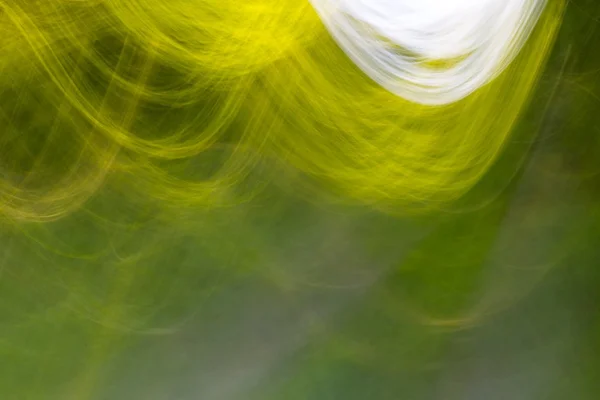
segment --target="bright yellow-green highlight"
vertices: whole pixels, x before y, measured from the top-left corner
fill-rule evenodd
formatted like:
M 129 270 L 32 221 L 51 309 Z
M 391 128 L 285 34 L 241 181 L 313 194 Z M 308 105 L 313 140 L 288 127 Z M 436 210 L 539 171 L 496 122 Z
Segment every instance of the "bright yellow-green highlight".
M 0 5 L 0 89 L 3 100 L 0 175 L 1 215 L 11 220 L 43 221 L 57 219 L 82 205 L 110 179 L 133 193 L 173 209 L 220 206 L 235 203 L 254 195 L 265 182 L 246 184 L 257 169 L 269 166 L 269 180 L 289 185 L 301 196 L 318 190 L 333 194 L 336 200 L 365 204 L 393 213 L 412 213 L 439 209 L 463 195 L 484 175 L 505 146 L 541 72 L 560 23 L 564 1 L 550 2 L 523 52 L 499 78 L 462 101 L 442 107 L 428 107 L 408 102 L 389 93 L 365 77 L 332 41 L 307 0 L 44 0 L 1 0 Z

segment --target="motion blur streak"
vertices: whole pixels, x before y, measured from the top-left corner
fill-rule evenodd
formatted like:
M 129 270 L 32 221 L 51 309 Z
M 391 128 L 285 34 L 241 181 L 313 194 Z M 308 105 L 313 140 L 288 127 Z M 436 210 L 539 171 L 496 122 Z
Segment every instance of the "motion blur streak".
M 27 1 L 3 0 L 0 45 L 2 49 L 0 88 L 6 96 L 3 116 L 7 132 L 0 138 L 0 145 L 12 154 L 2 164 L 3 178 L 0 182 L 0 213 L 13 221 L 52 221 L 78 208 L 116 174 L 131 182 L 132 193 L 161 203 L 164 208 L 220 207 L 244 202 L 261 192 L 263 184 L 247 181 L 262 166 L 275 163 L 290 173 L 269 178 L 292 182 L 299 194 L 312 198 L 314 191 L 329 193 L 335 202 L 365 204 L 392 214 L 404 215 L 442 209 L 472 188 L 495 161 L 509 139 L 545 63 L 560 23 L 564 3 L 559 0 L 542 7 L 541 2 L 485 2 L 484 15 L 471 18 L 458 12 L 469 4 L 439 7 L 440 13 L 425 18 L 422 6 L 408 10 L 416 37 L 405 37 L 406 31 L 384 31 L 393 40 L 418 50 L 433 63 L 444 57 L 473 52 L 456 66 L 441 66 L 438 71 L 422 71 L 423 59 L 400 56 L 387 60 L 393 68 L 417 68 L 415 85 L 444 74 L 450 80 L 439 87 L 480 85 L 494 75 L 498 77 L 465 98 L 442 107 L 434 107 L 393 95 L 356 68 L 332 40 L 309 3 L 296 0 L 184 0 Z M 431 30 L 432 19 L 445 18 L 455 35 Z M 193 172 L 173 173 L 173 166 L 186 163 L 194 164 Z M 330 30 L 340 19 L 321 12 Z M 490 11 L 498 16 L 486 34 Z M 445 104 L 444 92 L 430 94 Z M 362 3 L 347 3 L 358 13 Z M 403 2 L 390 14 L 397 17 Z M 366 11 L 363 17 L 370 21 L 374 14 Z M 431 36 L 430 45 L 426 44 L 423 35 Z M 392 20 L 394 27 L 405 22 Z
M 431 105 L 441 105 L 457 101 L 467 96 L 497 76 L 513 60 L 527 40 L 546 4 L 546 0 L 313 0 L 314 5 L 334 37 L 345 51 L 363 70 L 370 77 L 395 94 L 414 102 Z
M 600 268 L 600 139 L 600 2 L 594 0 L 311 1 L 307 0 L 0 0 L 0 400 L 399 400 L 596 400 L 600 391 Z

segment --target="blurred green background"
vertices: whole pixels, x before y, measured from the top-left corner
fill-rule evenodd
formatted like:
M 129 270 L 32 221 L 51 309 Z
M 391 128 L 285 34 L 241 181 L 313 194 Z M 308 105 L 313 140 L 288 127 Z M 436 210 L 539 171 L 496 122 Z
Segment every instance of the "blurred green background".
M 595 0 L 570 1 L 554 51 L 530 106 L 504 154 L 479 185 L 450 210 L 419 218 L 390 217 L 365 208 L 334 206 L 318 199 L 308 202 L 278 187 L 268 187 L 260 197 L 237 207 L 195 213 L 159 210 L 145 199 L 126 197 L 127 182 L 116 177 L 80 211 L 54 223 L 5 225 L 0 232 L 0 398 L 10 400 L 40 399 L 107 400 L 353 399 L 528 400 L 597 399 L 600 395 L 600 52 L 600 6 Z M 42 131 L 48 121 L 34 121 L 24 111 L 23 124 L 39 124 Z

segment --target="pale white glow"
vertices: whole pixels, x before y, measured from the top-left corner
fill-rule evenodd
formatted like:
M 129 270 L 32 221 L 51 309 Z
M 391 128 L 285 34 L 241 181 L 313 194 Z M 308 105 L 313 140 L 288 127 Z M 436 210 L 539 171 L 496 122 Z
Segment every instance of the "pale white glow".
M 372 79 L 391 92 L 414 102 L 430 105 L 442 105 L 457 101 L 467 96 L 497 76 L 516 56 L 531 32 L 546 4 L 546 0 L 310 0 L 334 38 L 351 59 Z M 443 65 L 439 63 L 443 60 L 452 61 Z

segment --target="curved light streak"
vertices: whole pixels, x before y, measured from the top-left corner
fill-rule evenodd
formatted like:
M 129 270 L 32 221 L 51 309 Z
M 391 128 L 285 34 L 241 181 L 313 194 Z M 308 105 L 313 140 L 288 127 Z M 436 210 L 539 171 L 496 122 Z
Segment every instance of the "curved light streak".
M 348 56 L 372 79 L 389 91 L 407 100 L 426 105 L 442 105 L 452 103 L 464 98 L 495 78 L 515 57 L 529 36 L 546 4 L 546 0 L 310 0 L 329 31 Z

